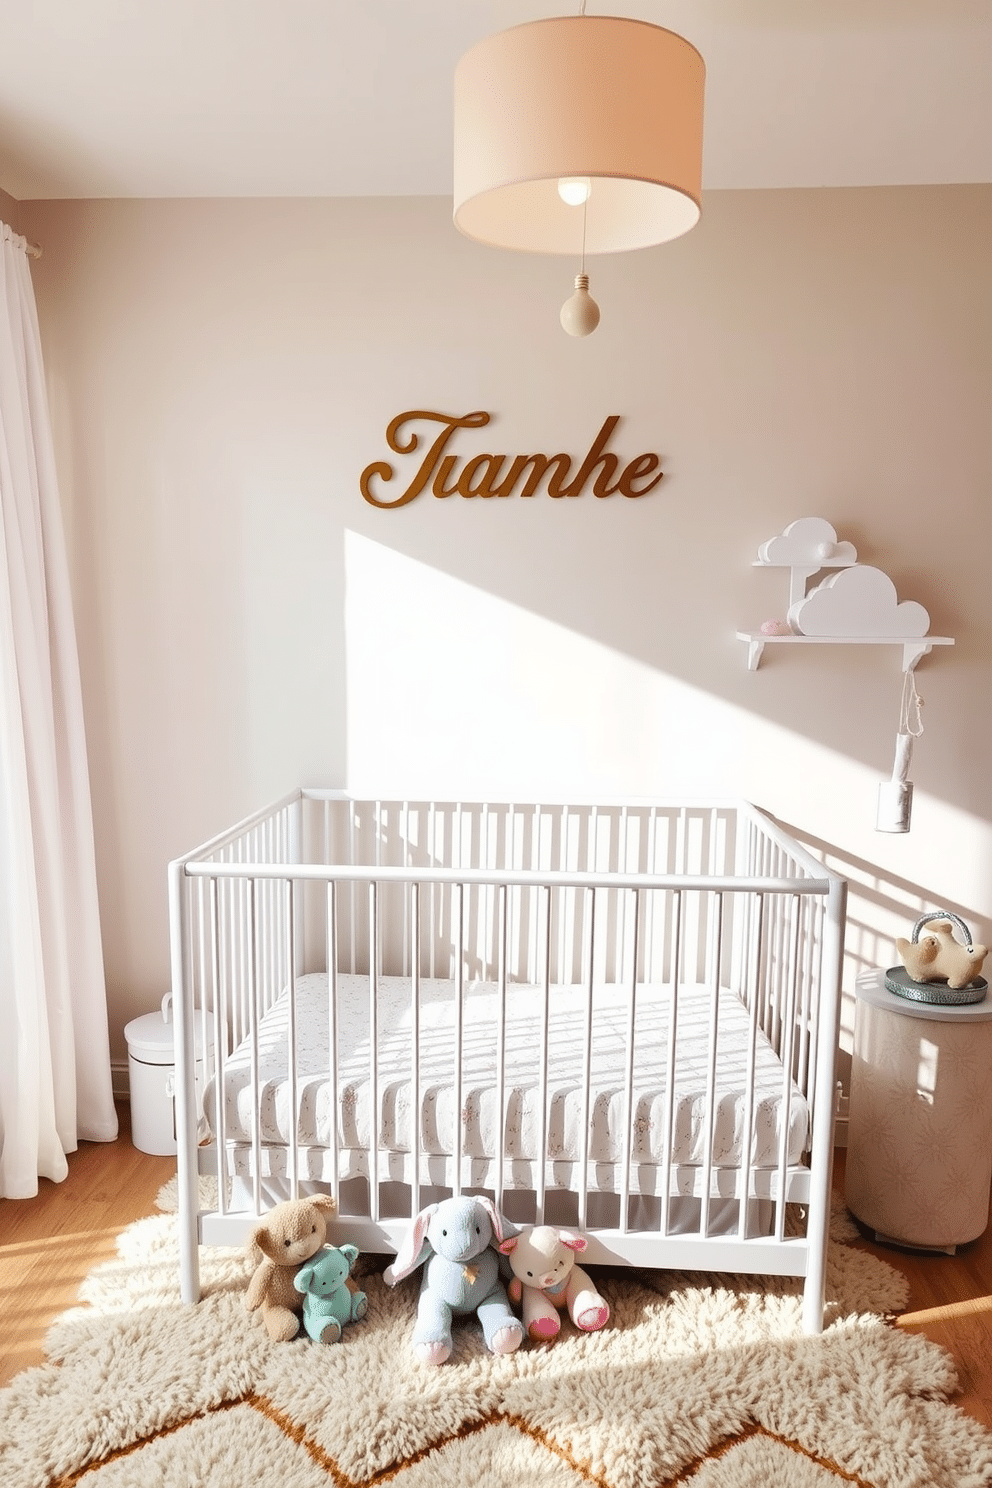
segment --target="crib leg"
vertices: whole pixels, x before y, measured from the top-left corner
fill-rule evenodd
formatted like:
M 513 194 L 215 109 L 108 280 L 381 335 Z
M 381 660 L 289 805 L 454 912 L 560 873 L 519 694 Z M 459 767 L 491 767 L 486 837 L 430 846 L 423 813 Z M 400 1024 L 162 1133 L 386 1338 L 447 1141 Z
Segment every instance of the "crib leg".
M 829 1206 L 827 1196 L 829 1192 L 830 1170 L 828 1166 L 826 1186 L 821 1182 L 813 1196 L 807 1215 L 807 1267 L 803 1294 L 802 1325 L 804 1333 L 814 1335 L 822 1333 L 826 1294 L 826 1256 L 829 1239 Z
M 185 972 L 186 916 L 182 867 L 178 861 L 169 865 L 170 943 L 177 1080 L 175 1092 L 175 1113 L 177 1140 L 177 1175 L 181 1297 L 184 1303 L 197 1303 L 200 1298 L 199 1262 L 199 1178 L 194 1053 L 194 1031 L 191 1012 L 186 999 Z
M 806 1277 L 803 1297 L 802 1326 L 804 1334 L 815 1335 L 823 1332 L 823 1317 L 825 1301 L 825 1278 L 822 1263 L 811 1267 Z
M 180 1271 L 181 1300 L 185 1304 L 195 1304 L 200 1300 L 199 1253 L 197 1215 L 195 1202 L 180 1195 L 179 1227 Z
M 178 1212 L 181 1298 L 184 1304 L 198 1303 L 201 1295 L 199 1267 L 199 1172 L 194 1132 L 192 1136 L 179 1124 L 178 1128 L 177 1159 Z
M 825 1204 L 820 1205 L 812 1204 L 807 1219 L 807 1240 L 809 1246 L 803 1296 L 802 1325 L 804 1333 L 813 1335 L 822 1334 L 826 1295 L 826 1254 L 829 1241 L 829 1211 Z

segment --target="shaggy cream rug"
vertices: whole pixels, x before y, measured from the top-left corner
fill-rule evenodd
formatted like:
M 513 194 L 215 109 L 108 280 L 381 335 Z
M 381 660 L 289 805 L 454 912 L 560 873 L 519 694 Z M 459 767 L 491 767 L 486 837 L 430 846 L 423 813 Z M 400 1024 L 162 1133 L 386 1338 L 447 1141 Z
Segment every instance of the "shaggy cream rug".
M 885 1321 L 905 1303 L 903 1278 L 892 1268 L 834 1239 L 828 1268 L 829 1326 L 818 1339 L 802 1336 L 797 1284 L 703 1275 L 600 1272 L 597 1277 L 613 1311 L 607 1330 L 586 1336 L 566 1325 L 556 1342 L 495 1359 L 485 1351 L 477 1326 L 461 1324 L 451 1362 L 436 1370 L 417 1364 L 409 1350 L 418 1278 L 389 1291 L 370 1257 L 362 1259 L 369 1314 L 332 1347 L 304 1341 L 275 1345 L 241 1304 L 249 1268 L 239 1251 L 203 1251 L 204 1301 L 190 1309 L 178 1301 L 176 1218 L 167 1212 L 132 1225 L 119 1239 L 119 1259 L 95 1270 L 82 1289 L 83 1304 L 55 1323 L 46 1342 L 52 1363 L 26 1371 L 0 1394 L 0 1482 L 7 1488 L 84 1484 L 89 1488 L 231 1488 L 262 1484 L 288 1488 L 461 1488 L 507 1484 L 515 1488 L 675 1488 L 841 1488 L 988 1488 L 992 1483 L 992 1435 L 948 1402 L 957 1385 L 945 1352 Z

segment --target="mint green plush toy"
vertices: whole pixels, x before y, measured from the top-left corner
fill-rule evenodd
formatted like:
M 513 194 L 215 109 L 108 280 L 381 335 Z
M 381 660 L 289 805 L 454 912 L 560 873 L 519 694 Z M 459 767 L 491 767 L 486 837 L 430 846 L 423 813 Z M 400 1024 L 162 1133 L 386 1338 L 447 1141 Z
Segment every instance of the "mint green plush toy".
M 344 1326 L 365 1316 L 368 1305 L 366 1294 L 361 1291 L 351 1291 L 346 1282 L 359 1253 L 354 1245 L 346 1244 L 340 1247 L 325 1246 L 294 1276 L 294 1287 L 303 1297 L 303 1322 L 307 1333 L 316 1341 L 330 1344 L 340 1341 Z

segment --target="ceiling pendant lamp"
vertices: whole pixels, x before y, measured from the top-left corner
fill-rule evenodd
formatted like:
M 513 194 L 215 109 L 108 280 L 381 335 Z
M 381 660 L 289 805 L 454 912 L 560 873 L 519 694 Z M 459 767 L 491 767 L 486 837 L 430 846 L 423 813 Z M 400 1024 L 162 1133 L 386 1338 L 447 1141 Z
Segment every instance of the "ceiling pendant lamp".
M 454 77 L 454 223 L 469 238 L 498 247 L 574 256 L 582 260 L 575 293 L 562 309 L 562 325 L 574 335 L 588 334 L 599 321 L 598 308 L 589 295 L 584 255 L 619 252 L 661 244 L 690 230 L 700 215 L 705 66 L 698 50 L 673 31 L 637 19 L 583 15 L 536 20 L 493 35 L 474 46 L 459 60 Z

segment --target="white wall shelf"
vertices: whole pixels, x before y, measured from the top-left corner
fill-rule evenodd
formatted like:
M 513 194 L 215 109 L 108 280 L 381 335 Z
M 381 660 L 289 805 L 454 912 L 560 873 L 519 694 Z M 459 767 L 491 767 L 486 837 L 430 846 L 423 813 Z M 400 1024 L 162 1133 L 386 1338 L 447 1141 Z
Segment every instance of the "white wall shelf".
M 839 542 L 834 527 L 823 518 L 801 518 L 761 545 L 754 566 L 789 570 L 789 608 L 785 621 L 769 622 L 758 631 L 737 631 L 737 637 L 748 644 L 748 670 L 757 671 L 766 644 L 896 645 L 902 648 L 902 672 L 908 675 L 935 645 L 954 645 L 953 638 L 927 634 L 930 618 L 926 608 L 914 601 L 900 602 L 890 576 L 871 565 L 858 564 L 856 547 L 848 541 Z M 809 589 L 809 581 L 825 569 L 835 571 Z
M 929 653 L 934 645 L 954 645 L 953 638 L 928 635 L 917 637 L 862 636 L 848 635 L 827 636 L 790 634 L 784 635 L 768 635 L 760 632 L 738 631 L 737 638 L 748 643 L 748 671 L 754 671 L 758 668 L 765 645 L 813 645 L 817 644 L 876 645 L 902 646 L 902 671 L 907 672 L 913 669 L 921 658 Z

